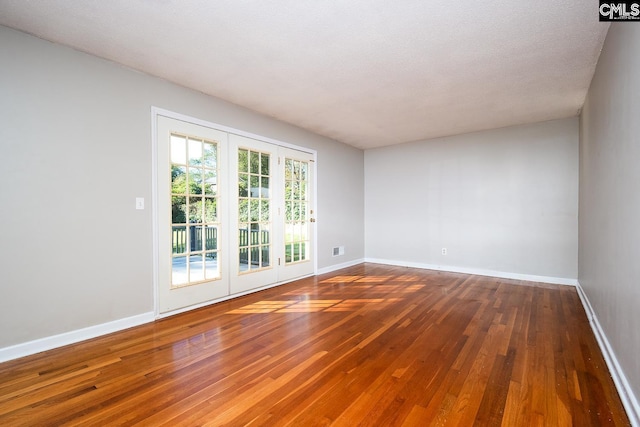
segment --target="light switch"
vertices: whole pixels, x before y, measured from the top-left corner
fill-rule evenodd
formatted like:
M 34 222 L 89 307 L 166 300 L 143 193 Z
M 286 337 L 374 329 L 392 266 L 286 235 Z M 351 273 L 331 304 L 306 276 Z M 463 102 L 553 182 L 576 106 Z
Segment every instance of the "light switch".
M 144 198 L 140 197 L 137 197 L 136 200 L 136 209 L 139 210 L 143 210 L 144 208 Z

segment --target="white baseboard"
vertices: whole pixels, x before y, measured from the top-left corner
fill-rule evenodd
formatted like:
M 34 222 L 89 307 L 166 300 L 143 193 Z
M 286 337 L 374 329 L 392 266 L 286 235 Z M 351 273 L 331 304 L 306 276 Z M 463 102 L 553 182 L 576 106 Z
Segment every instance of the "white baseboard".
M 64 333 L 31 341 L 0 349 L 0 363 L 60 347 L 111 333 L 154 321 L 155 318 L 153 312 L 149 312 L 85 328 Z
M 366 261 L 363 259 L 359 259 L 335 265 L 333 265 L 320 269 L 319 268 L 316 274 L 319 275 L 323 274 L 330 273 L 337 270 L 350 267 L 359 264 L 363 263 Z
M 451 266 L 445 266 L 428 264 L 411 262 L 370 258 L 366 258 L 365 262 L 377 263 L 391 265 L 450 272 L 486 276 L 500 278 L 528 281 L 573 286 L 577 286 L 578 282 L 577 279 L 532 275 L 498 271 L 481 269 Z
M 623 404 L 626 410 L 632 426 L 636 427 L 640 427 L 640 405 L 632 389 L 602 328 L 588 298 L 578 282 L 576 288 L 588 318 L 593 331 L 601 350 Z

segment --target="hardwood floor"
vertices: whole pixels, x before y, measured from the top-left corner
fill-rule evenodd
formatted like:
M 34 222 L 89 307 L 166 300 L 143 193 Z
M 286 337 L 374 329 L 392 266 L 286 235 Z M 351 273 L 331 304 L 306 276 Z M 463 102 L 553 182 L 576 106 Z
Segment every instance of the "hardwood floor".
M 71 346 L 0 364 L 0 426 L 116 425 L 307 426 L 324 425 L 416 426 L 441 425 L 534 426 L 585 426 L 630 425 L 574 288 L 364 263 L 335 273 L 306 279 Z

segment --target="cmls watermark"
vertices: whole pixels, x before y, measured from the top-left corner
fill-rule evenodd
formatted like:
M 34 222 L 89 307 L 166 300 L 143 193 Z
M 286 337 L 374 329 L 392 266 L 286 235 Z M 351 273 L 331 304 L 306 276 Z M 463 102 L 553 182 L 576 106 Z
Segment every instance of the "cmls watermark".
M 609 1 L 609 2 L 600 0 L 599 13 L 599 21 L 640 21 L 640 3 L 631 1 L 613 2 Z

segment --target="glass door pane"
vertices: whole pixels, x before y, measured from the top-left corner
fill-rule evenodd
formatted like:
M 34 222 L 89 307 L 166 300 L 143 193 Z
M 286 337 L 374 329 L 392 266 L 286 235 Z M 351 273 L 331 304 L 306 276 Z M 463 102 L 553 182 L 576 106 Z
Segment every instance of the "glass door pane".
M 289 264 L 297 262 L 308 261 L 310 254 L 309 249 L 310 239 L 309 202 L 307 189 L 309 184 L 308 175 L 309 163 L 304 161 L 297 160 L 289 158 L 285 158 L 284 172 L 285 184 L 284 200 L 285 202 L 285 217 L 284 221 L 285 229 L 285 263 Z
M 218 200 L 218 143 L 201 138 L 173 132 L 170 136 L 171 198 L 172 269 L 171 284 L 173 288 L 195 284 L 207 280 L 219 279 L 221 274 L 218 262 L 218 253 L 217 236 L 220 225 L 217 212 Z
M 270 263 L 272 247 L 271 242 L 272 226 L 270 212 L 271 195 L 270 188 L 271 181 L 270 166 L 271 154 L 244 148 L 238 148 L 238 238 L 239 244 L 238 249 L 239 273 L 254 271 L 271 267 Z

